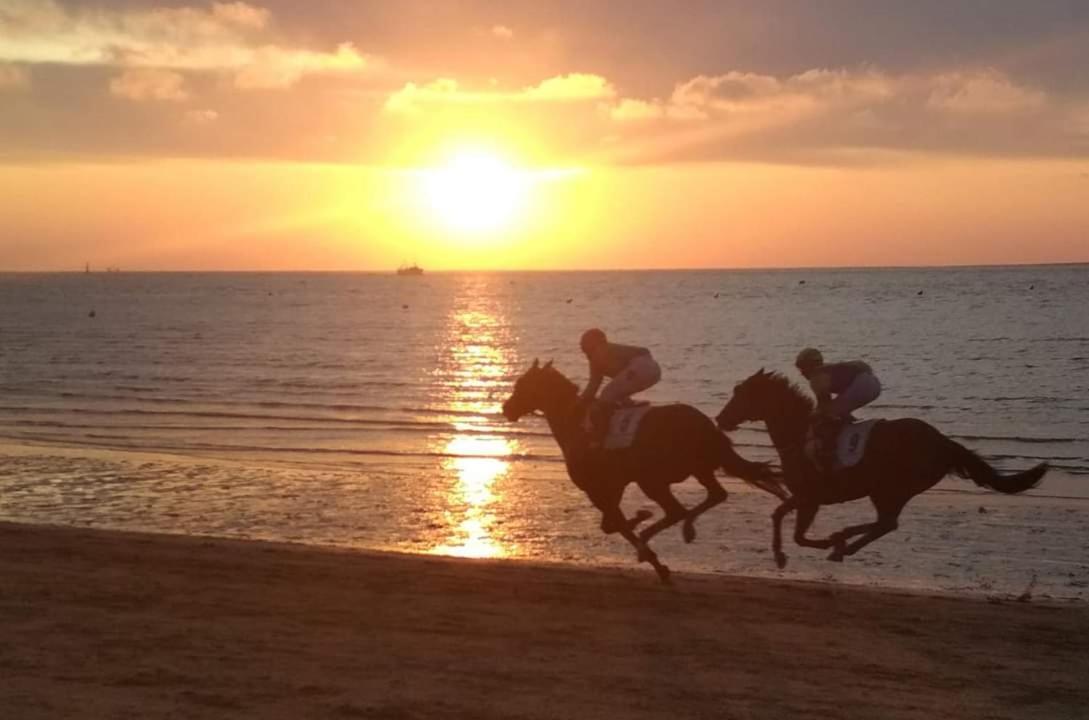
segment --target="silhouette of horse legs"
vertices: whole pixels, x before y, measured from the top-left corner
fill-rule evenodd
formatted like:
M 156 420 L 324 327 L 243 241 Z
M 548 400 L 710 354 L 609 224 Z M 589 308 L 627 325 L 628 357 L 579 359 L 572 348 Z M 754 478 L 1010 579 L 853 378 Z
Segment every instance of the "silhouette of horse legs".
M 649 487 L 639 486 L 647 496 L 661 507 L 665 513 L 663 517 L 641 530 L 638 537 L 645 543 L 661 531 L 685 519 L 689 512 L 674 496 L 667 485 Z
M 874 501 L 878 514 L 877 520 L 868 526 L 854 526 L 846 528 L 835 536 L 835 548 L 827 559 L 834 561 L 842 561 L 845 556 L 853 555 L 862 548 L 898 528 L 898 518 L 907 500 L 898 498 L 894 500 Z M 847 544 L 843 544 L 847 538 L 861 533 L 862 537 Z M 849 533 L 845 531 L 856 531 Z
M 877 522 L 870 522 L 846 527 L 832 534 L 829 538 L 837 545 L 845 549 L 846 541 L 855 536 L 869 531 L 875 528 Z
M 644 542 L 676 523 L 683 521 L 682 534 L 685 542 L 690 543 L 696 538 L 694 522 L 698 516 L 727 499 L 728 495 L 712 471 L 697 474 L 696 479 L 708 490 L 705 499 L 691 509 L 686 509 L 671 492 L 668 484 L 657 486 L 640 486 L 644 493 L 663 508 L 665 515 L 661 519 L 642 530 L 639 535 Z
M 670 584 L 670 569 L 660 562 L 655 552 L 638 536 L 634 532 L 633 528 L 652 515 L 645 510 L 637 512 L 633 518 L 626 518 L 619 507 L 604 509 L 601 527 L 606 534 L 619 533 L 636 549 L 638 562 L 648 562 L 655 570 L 661 582 L 665 584 Z
M 615 532 L 619 532 L 622 526 L 626 526 L 629 530 L 633 530 L 639 525 L 653 515 L 650 511 L 644 510 L 639 510 L 630 518 L 626 518 L 621 514 L 619 518 L 612 514 L 604 513 L 602 518 L 601 529 L 607 534 L 611 534 Z
M 782 522 L 786 515 L 795 509 L 798 504 L 798 500 L 794 497 L 790 497 L 774 510 L 772 515 L 773 527 L 773 552 L 777 566 L 781 569 L 785 567 L 787 563 L 787 559 L 785 554 L 782 549 Z
M 819 508 L 819 503 L 804 502 L 796 497 L 791 497 L 781 504 L 772 514 L 773 526 L 773 552 L 777 566 L 781 569 L 787 565 L 787 558 L 782 549 L 782 522 L 786 515 L 796 509 L 797 513 L 794 536 L 794 540 L 799 546 L 826 549 L 838 545 L 834 535 L 824 539 L 812 539 L 807 537 L 806 533 L 812 524 Z
M 697 517 L 710 509 L 723 502 L 728 498 L 728 494 L 712 472 L 696 474 L 697 481 L 707 490 L 707 495 L 703 501 L 687 512 L 682 529 L 683 538 L 687 544 L 695 540 L 696 534 L 694 522 Z
M 832 547 L 836 544 L 834 539 L 831 537 L 819 540 L 806 537 L 806 533 L 810 527 L 819 509 L 819 505 L 815 504 L 807 504 L 799 507 L 797 512 L 794 537 L 796 544 L 803 547 L 810 547 L 820 549 L 826 549 Z

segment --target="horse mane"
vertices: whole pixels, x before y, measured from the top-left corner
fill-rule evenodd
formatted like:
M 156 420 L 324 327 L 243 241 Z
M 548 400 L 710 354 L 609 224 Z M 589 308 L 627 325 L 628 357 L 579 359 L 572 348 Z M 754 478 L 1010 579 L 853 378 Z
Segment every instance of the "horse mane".
M 796 412 L 803 412 L 807 418 L 814 411 L 816 404 L 810 395 L 784 375 L 776 371 L 759 375 L 773 390 L 780 405 L 797 407 Z M 793 407 L 788 407 L 787 410 L 793 410 Z
M 564 374 L 549 363 L 542 367 L 541 371 L 554 378 L 553 382 L 557 382 L 561 385 L 562 390 L 573 395 L 578 395 L 579 386 L 564 375 Z

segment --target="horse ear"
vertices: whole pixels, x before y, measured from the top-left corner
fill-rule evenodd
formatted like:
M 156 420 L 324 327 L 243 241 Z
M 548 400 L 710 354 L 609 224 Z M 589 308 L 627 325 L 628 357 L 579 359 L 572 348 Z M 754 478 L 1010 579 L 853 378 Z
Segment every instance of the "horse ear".
M 533 369 L 537 369 L 539 366 L 539 360 L 535 357 L 532 367 Z
M 553 364 L 553 360 L 551 358 L 544 366 L 545 369 L 551 368 Z

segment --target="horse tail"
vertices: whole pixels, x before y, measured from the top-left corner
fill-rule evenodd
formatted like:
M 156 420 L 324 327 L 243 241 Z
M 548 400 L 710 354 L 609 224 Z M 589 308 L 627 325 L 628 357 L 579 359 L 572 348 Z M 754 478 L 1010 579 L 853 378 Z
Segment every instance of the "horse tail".
M 720 458 L 720 464 L 727 474 L 737 477 L 754 486 L 784 500 L 789 497 L 789 493 L 783 489 L 779 476 L 771 470 L 769 463 L 749 461 L 742 457 L 734 450 L 732 441 L 725 434 L 715 431 L 719 438 Z
M 963 478 L 970 479 L 978 485 L 1007 494 L 1016 494 L 1037 486 L 1050 467 L 1047 463 L 1041 463 L 1028 470 L 1010 475 L 1002 475 L 976 453 L 954 441 L 948 440 L 953 457 L 951 471 Z

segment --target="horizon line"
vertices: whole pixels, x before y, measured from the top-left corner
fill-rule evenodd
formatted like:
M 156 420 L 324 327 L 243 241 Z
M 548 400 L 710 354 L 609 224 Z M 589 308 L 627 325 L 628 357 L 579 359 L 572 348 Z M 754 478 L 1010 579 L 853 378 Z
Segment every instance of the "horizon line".
M 987 269 L 1043 267 L 1069 267 L 1089 264 L 1089 259 L 1072 261 L 1007 263 L 969 263 L 898 265 L 853 265 L 762 266 L 676 267 L 586 268 L 472 268 L 425 270 L 426 275 L 446 275 L 466 273 L 581 273 L 698 272 L 825 271 Z M 124 270 L 108 265 L 106 269 L 34 269 L 0 270 L 0 275 L 91 274 L 101 275 L 134 274 L 351 274 L 396 275 L 396 268 L 387 270 L 373 269 L 206 269 L 185 268 L 177 269 L 140 269 Z

